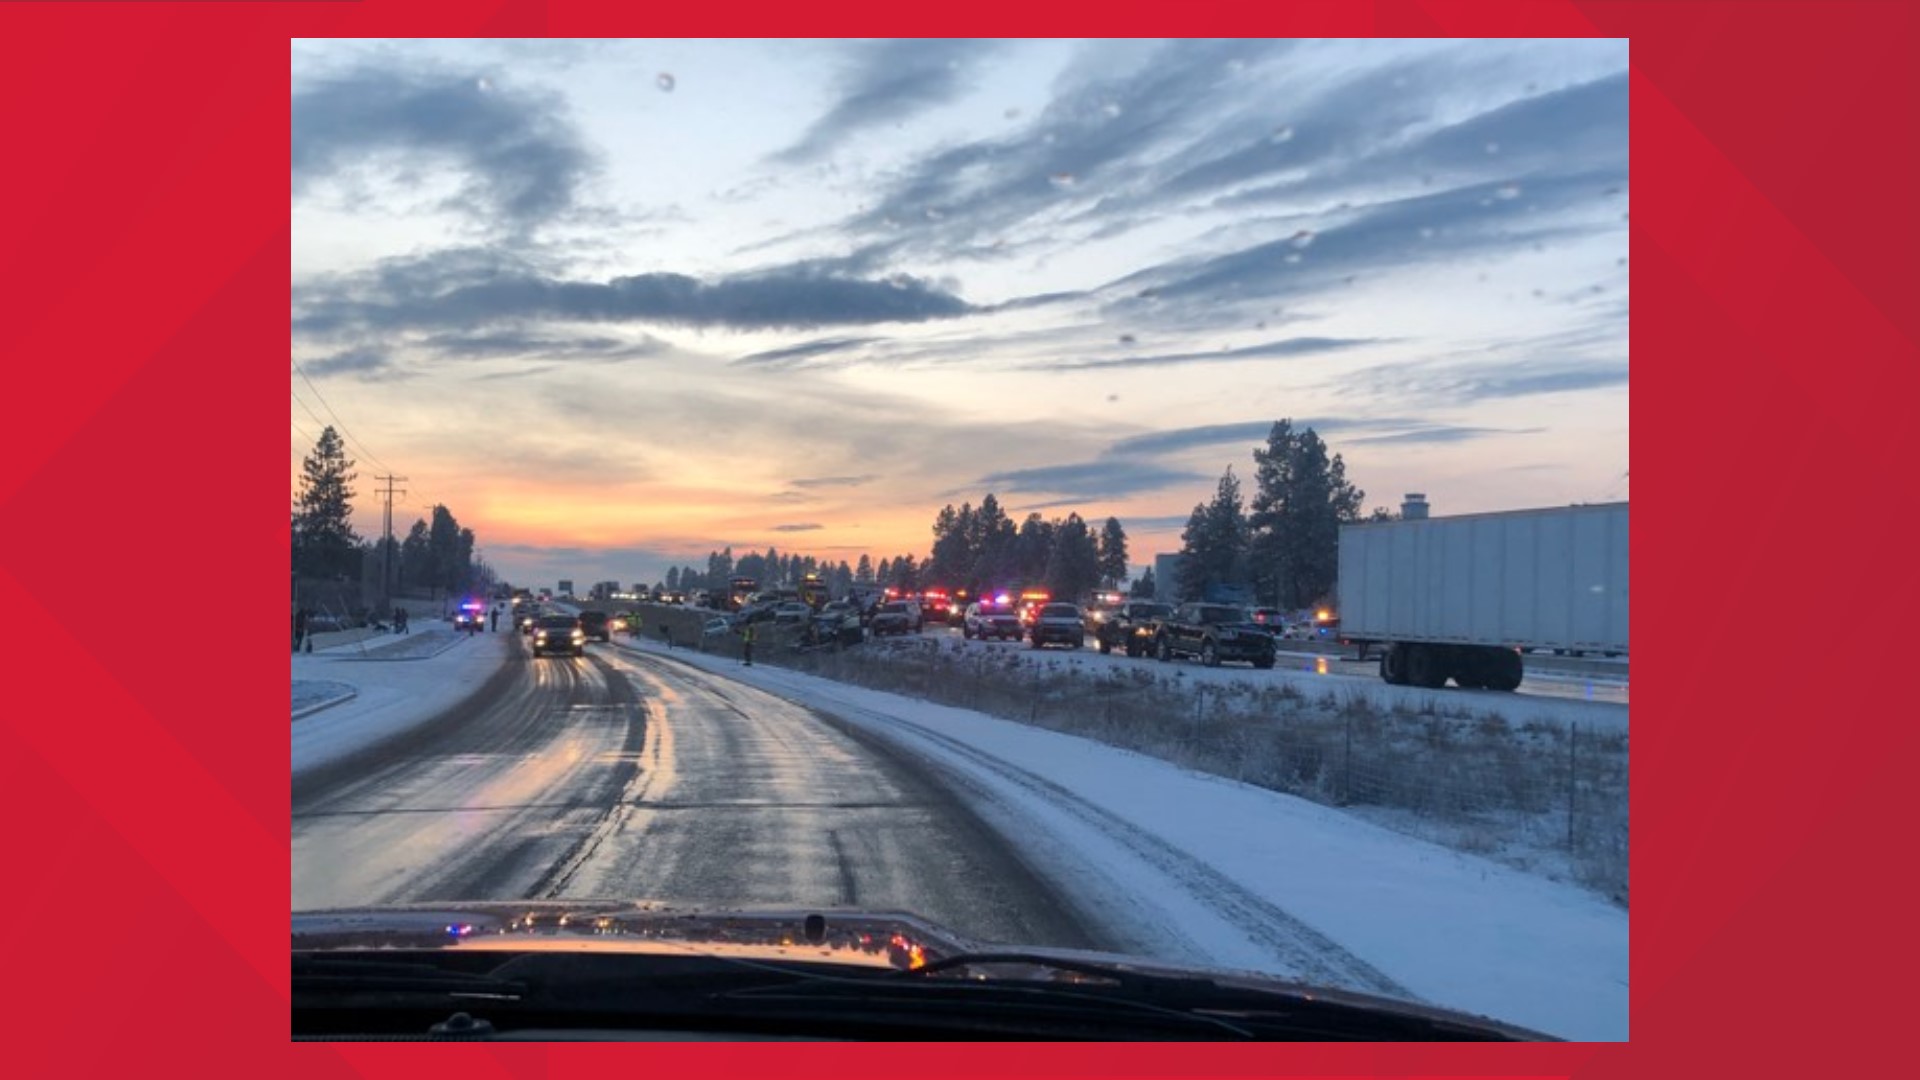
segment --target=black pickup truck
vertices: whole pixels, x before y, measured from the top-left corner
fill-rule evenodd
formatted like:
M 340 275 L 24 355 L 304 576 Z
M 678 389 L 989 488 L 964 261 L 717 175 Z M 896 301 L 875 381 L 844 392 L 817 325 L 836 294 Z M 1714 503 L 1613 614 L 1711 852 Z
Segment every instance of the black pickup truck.
M 1154 653 L 1161 662 L 1182 656 L 1195 656 L 1208 666 L 1217 666 L 1224 661 L 1245 661 L 1257 668 L 1270 669 L 1275 665 L 1276 649 L 1273 637 L 1252 620 L 1245 609 L 1226 604 L 1188 603 L 1181 606 L 1155 624 L 1153 637 Z
M 1091 617 L 1090 631 L 1096 638 L 1100 652 L 1104 655 L 1120 647 L 1130 657 L 1142 656 L 1151 651 L 1155 643 L 1154 636 L 1157 624 L 1172 614 L 1172 605 L 1160 602 L 1144 601 L 1127 601 L 1113 607 L 1097 610 Z

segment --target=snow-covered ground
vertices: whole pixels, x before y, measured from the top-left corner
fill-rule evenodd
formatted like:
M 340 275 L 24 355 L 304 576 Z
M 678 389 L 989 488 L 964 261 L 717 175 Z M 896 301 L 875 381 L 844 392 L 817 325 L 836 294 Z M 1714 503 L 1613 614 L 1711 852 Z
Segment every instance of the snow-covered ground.
M 1266 686 L 1288 683 L 1313 698 L 1330 694 L 1342 702 L 1365 698 L 1380 708 L 1499 715 L 1517 726 L 1533 719 L 1593 728 L 1626 729 L 1628 714 L 1625 684 L 1617 680 L 1584 679 L 1529 673 L 1530 681 L 1582 686 L 1594 699 L 1451 689 L 1436 690 L 1387 685 L 1374 674 L 1341 673 L 1339 661 L 1329 661 L 1327 671 L 1317 670 L 1311 657 L 1283 653 L 1276 669 L 1261 671 L 1245 665 L 1226 664 L 1210 669 L 1188 659 L 1163 663 L 1147 657 L 1129 658 L 1120 652 L 1102 656 L 1096 648 L 1031 650 L 1024 642 L 971 641 L 947 629 L 930 629 L 918 637 L 881 639 L 868 643 L 883 648 L 937 647 L 963 653 L 980 652 L 1013 658 L 1015 662 L 1062 670 L 1070 666 L 1086 672 L 1132 667 L 1192 685 L 1243 684 Z
M 1424 999 L 1579 1040 L 1625 1040 L 1628 1020 L 1628 913 L 1585 889 L 1557 883 L 1397 833 L 1313 802 L 1188 770 L 1124 750 L 972 712 L 846 685 L 765 664 L 746 669 L 735 661 L 681 649 L 672 657 L 847 719 L 922 756 L 978 794 L 976 806 L 1038 865 L 1077 885 L 1075 895 L 1095 897 L 1112 924 L 1135 927 L 1158 957 L 1183 951 L 1200 963 L 1274 970 L 1276 942 L 1259 931 L 1276 923 L 1272 908 L 1299 921 L 1295 931 L 1325 937 Z M 620 641 L 620 648 L 664 655 L 660 643 Z
M 504 662 L 509 653 L 511 633 L 445 637 L 452 631 L 416 631 L 381 643 L 383 648 L 430 651 L 426 658 L 397 660 L 391 654 L 362 656 L 357 646 L 292 656 L 292 678 L 295 685 L 322 683 L 349 686 L 356 692 L 352 699 L 296 720 L 292 723 L 291 764 L 294 774 L 329 763 L 417 726 L 474 693 Z

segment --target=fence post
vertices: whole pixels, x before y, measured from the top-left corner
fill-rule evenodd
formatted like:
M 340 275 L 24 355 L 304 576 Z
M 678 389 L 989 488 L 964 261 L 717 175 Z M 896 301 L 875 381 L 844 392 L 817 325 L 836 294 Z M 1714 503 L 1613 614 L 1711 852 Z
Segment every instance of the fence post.
M 1576 808 L 1575 801 L 1577 789 L 1577 721 L 1569 724 L 1569 771 L 1568 794 L 1568 849 L 1571 853 L 1575 848 L 1575 820 Z
M 1351 752 L 1352 718 L 1350 711 L 1345 718 L 1342 794 L 1341 805 L 1349 805 L 1351 801 Z

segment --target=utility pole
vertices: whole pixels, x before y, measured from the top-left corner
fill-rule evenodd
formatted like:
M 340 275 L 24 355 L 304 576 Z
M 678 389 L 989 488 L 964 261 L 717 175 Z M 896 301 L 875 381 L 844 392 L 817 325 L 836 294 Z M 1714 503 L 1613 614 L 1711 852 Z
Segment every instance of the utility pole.
M 393 547 L 392 534 L 392 513 L 393 499 L 396 493 L 393 484 L 397 482 L 404 482 L 407 478 L 388 475 L 373 478 L 386 484 L 384 491 L 379 492 L 383 498 L 383 536 L 381 550 L 381 570 L 382 574 L 380 611 L 389 612 L 392 606 Z M 404 489 L 397 493 L 404 495 Z

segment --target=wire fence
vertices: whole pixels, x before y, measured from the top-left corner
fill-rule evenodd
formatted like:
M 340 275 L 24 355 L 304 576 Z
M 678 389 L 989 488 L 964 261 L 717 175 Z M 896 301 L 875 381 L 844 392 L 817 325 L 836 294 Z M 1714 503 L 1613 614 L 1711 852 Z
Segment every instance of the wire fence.
M 1218 683 L 1185 678 L 1179 666 L 1123 665 L 1093 670 L 1032 655 L 1023 649 L 953 650 L 923 637 L 867 642 L 855 647 L 799 649 L 788 632 L 762 629 L 753 660 L 1093 739 L 1201 771 L 1358 812 L 1381 824 L 1463 849 L 1538 868 L 1541 852 L 1554 852 L 1567 875 L 1625 905 L 1628 899 L 1629 757 L 1626 731 L 1540 720 L 1516 724 L 1495 713 L 1446 702 L 1445 691 L 1421 705 L 1383 707 L 1366 693 L 1307 692 L 1291 681 Z M 707 642 L 707 651 L 738 657 L 741 643 L 730 634 Z

